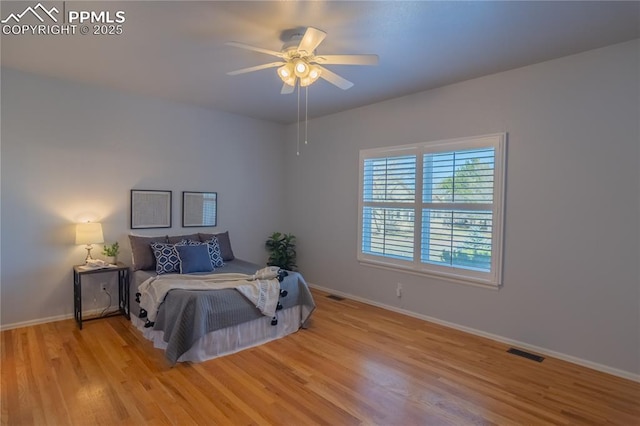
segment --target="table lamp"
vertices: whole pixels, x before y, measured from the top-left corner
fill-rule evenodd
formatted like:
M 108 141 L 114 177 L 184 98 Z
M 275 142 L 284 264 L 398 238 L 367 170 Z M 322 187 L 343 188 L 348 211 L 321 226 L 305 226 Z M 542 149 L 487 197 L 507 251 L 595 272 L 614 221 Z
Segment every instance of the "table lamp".
M 87 255 L 85 259 L 85 264 L 89 261 L 94 259 L 91 257 L 92 244 L 103 243 L 104 241 L 102 227 L 100 223 L 86 222 L 88 223 L 79 223 L 76 227 L 76 244 L 80 245 L 82 244 L 86 244 Z

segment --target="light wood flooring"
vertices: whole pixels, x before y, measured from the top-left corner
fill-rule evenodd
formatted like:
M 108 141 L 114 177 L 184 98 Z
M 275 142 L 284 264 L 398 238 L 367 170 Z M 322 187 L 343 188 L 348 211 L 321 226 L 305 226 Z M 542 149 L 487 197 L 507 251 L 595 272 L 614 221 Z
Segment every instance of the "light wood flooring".
M 328 425 L 494 425 L 593 424 L 640 425 L 640 384 L 553 359 L 539 363 L 505 353 L 506 345 L 353 301 L 333 301 L 324 293 L 314 290 L 317 306 L 310 328 L 263 346 L 199 364 L 184 363 L 171 368 L 162 356 L 123 316 L 85 323 L 82 331 L 70 320 L 1 332 L 1 419 L 3 425 Z

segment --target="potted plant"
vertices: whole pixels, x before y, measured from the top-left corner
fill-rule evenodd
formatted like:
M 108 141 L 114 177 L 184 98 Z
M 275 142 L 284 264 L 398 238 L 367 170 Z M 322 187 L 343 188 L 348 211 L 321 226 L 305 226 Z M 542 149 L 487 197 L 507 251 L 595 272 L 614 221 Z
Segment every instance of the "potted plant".
M 293 271 L 297 269 L 296 261 L 295 238 L 294 234 L 283 234 L 279 232 L 275 232 L 265 241 L 265 247 L 269 253 L 268 266 L 277 266 L 283 269 Z
M 107 258 L 108 263 L 112 264 L 116 264 L 117 262 L 117 258 L 119 251 L 119 244 L 120 243 L 116 242 L 114 243 L 109 245 L 109 244 L 104 245 L 104 247 L 102 252 Z

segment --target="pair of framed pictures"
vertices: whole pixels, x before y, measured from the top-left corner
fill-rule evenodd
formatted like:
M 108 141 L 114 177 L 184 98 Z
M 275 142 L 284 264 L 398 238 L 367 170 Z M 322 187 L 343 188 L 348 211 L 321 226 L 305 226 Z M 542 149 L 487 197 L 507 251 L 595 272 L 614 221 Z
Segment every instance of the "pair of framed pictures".
M 131 212 L 130 219 L 131 229 L 168 228 L 172 227 L 172 191 L 152 190 L 131 190 Z M 196 192 L 182 191 L 182 227 L 217 227 L 217 192 Z

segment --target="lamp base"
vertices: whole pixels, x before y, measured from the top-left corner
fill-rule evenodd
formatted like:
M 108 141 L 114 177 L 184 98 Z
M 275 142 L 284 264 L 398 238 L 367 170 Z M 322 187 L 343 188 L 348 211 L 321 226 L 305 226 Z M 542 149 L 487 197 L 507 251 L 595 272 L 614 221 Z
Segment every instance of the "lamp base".
M 85 247 L 87 251 L 87 255 L 85 259 L 85 264 L 86 264 L 90 261 L 94 260 L 91 255 L 92 246 L 90 245 L 88 245 Z

